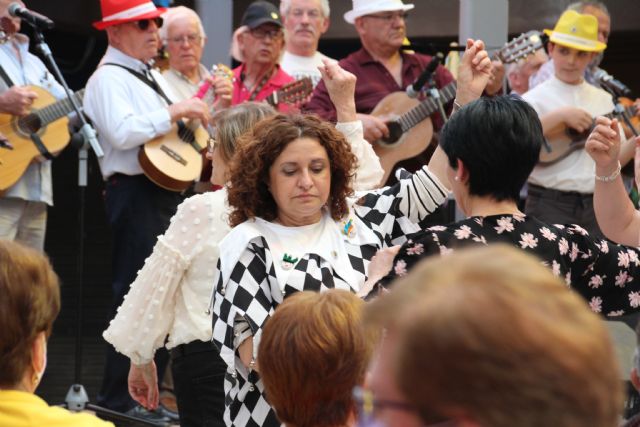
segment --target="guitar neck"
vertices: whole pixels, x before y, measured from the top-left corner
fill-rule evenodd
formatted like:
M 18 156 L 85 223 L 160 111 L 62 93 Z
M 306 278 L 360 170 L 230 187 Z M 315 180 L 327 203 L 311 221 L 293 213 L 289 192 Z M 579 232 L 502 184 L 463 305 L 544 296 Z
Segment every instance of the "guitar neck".
M 45 107 L 34 112 L 39 118 L 43 127 L 69 114 L 74 110 L 73 106 L 68 98 L 59 101 Z M 76 103 L 81 106 L 84 92 L 84 88 L 72 95 Z
M 435 112 L 439 110 L 438 103 L 433 98 L 429 97 L 413 108 L 399 117 L 396 121 L 400 124 L 403 132 L 407 131 Z M 452 82 L 443 88 L 439 90 L 440 97 L 443 105 L 454 99 L 457 87 L 456 82 Z

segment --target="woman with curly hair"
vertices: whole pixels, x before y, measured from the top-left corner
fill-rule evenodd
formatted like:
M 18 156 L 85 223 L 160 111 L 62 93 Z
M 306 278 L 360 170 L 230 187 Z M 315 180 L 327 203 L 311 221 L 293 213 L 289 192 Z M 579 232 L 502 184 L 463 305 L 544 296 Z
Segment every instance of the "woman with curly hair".
M 258 374 L 257 351 L 263 327 L 280 303 L 293 293 L 306 290 L 319 291 L 336 288 L 358 293 L 366 281 L 371 260 L 377 251 L 404 242 L 406 234 L 417 231 L 428 215 L 447 199 L 448 191 L 445 182 L 443 154 L 437 150 L 430 164 L 412 175 L 400 172 L 399 183 L 391 187 L 361 193 L 359 199 L 353 197 L 351 172 L 357 160 L 340 134 L 329 124 L 313 116 L 288 116 L 278 115 L 263 121 L 246 134 L 230 166 L 228 200 L 231 208 L 230 224 L 235 227 L 220 244 L 220 270 L 213 299 L 213 337 L 228 367 L 225 385 L 228 405 L 224 415 L 228 425 L 241 426 L 253 425 L 272 426 L 281 424 L 265 398 L 263 384 Z M 457 103 L 466 103 L 480 96 L 490 76 L 490 63 L 481 41 L 469 41 L 462 62 L 457 92 Z
M 136 278 L 110 326 L 104 333 L 105 339 L 131 360 L 128 382 L 129 392 L 134 399 L 146 408 L 153 409 L 158 406 L 158 384 L 153 357 L 156 349 L 165 345 L 171 350 L 172 367 L 181 426 L 222 426 L 224 406 L 223 379 L 226 366 L 220 358 L 218 350 L 211 342 L 211 321 L 206 312 L 208 299 L 212 291 L 220 249 L 218 244 L 229 231 L 228 218 L 227 189 L 195 195 L 180 205 L 165 234 L 159 237 L 153 252 Z M 341 114 L 336 128 L 343 134 L 360 160 L 359 167 L 352 172 L 357 174 L 356 184 L 360 189 L 373 188 L 381 181 L 383 172 L 378 159 L 370 145 L 363 140 L 361 124 L 355 120 L 355 107 L 351 107 L 355 83 L 340 77 L 337 63 L 328 65 L 335 77 L 328 85 L 334 101 Z M 266 117 L 275 115 L 275 111 L 266 104 L 244 103 L 222 111 L 215 116 L 216 138 L 209 147 L 209 156 L 213 164 L 212 183 L 224 186 L 228 182 L 227 166 L 241 142 L 237 138 Z

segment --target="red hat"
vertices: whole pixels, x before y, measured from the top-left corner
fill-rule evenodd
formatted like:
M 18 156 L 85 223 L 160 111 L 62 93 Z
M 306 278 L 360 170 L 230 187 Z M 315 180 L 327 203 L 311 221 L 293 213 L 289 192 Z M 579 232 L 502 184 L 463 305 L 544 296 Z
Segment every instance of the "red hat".
M 96 29 L 101 30 L 111 26 L 123 23 L 147 19 L 152 19 L 158 17 L 167 10 L 164 8 L 157 8 L 151 0 L 101 0 L 101 7 L 103 19 L 92 24 Z

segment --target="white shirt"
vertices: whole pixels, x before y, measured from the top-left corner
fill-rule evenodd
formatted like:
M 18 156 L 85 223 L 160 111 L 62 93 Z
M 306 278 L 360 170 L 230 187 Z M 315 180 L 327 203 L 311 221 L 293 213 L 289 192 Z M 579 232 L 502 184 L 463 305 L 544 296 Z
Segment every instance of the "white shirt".
M 66 96 L 63 88 L 48 71 L 43 62 L 37 57 L 29 52 L 29 39 L 21 34 L 16 34 L 11 41 L 0 45 L 0 63 L 14 84 L 20 86 L 31 85 L 38 86 L 48 91 L 57 99 L 61 99 Z M 2 195 L 2 197 L 17 198 L 29 201 L 43 202 L 53 206 L 51 170 L 51 161 L 34 161 L 28 167 L 20 179 Z M 0 92 L 6 91 L 7 87 L 4 80 L 0 79 Z M 20 53 L 20 59 L 16 56 L 13 46 L 17 48 Z
M 310 77 L 312 80 L 314 88 L 321 79 L 321 75 L 317 67 L 323 65 L 322 59 L 331 59 L 317 51 L 310 57 L 295 55 L 285 50 L 280 62 L 280 66 L 284 71 L 295 79 L 298 80 L 304 77 Z
M 144 173 L 138 161 L 139 146 L 158 136 L 168 133 L 172 124 L 165 100 L 149 86 L 121 67 L 101 64 L 109 62 L 123 65 L 136 71 L 142 72 L 148 68 L 143 62 L 127 55 L 114 47 L 109 46 L 98 68 L 88 81 L 84 98 L 84 110 L 91 119 L 98 134 L 98 139 L 104 151 L 104 156 L 100 161 L 101 172 L 105 179 L 115 173 L 130 175 L 136 175 Z M 155 70 L 151 70 L 153 77 L 168 97 L 172 100 L 178 99 L 160 73 Z
M 611 113 L 614 107 L 610 94 L 584 81 L 577 85 L 566 84 L 554 76 L 524 94 L 523 99 L 530 103 L 540 117 L 562 107 L 570 106 L 584 109 L 594 117 L 600 115 Z M 595 171 L 595 164 L 584 148 L 575 151 L 565 158 L 548 166 L 536 166 L 528 179 L 530 183 L 547 188 L 564 191 L 573 191 L 586 194 L 593 194 L 595 185 L 594 177 Z
M 209 74 L 208 70 L 201 64 L 199 64 L 199 72 L 201 79 L 198 83 L 193 83 L 187 76 L 172 68 L 165 70 L 162 74 L 166 81 L 172 88 L 177 97 L 181 100 L 189 99 L 195 95 L 198 91 L 200 86 Z
M 229 211 L 225 189 L 194 196 L 184 201 L 178 208 L 165 234 L 159 237 L 153 251 L 138 274 L 116 315 L 103 335 L 106 340 L 135 364 L 151 362 L 156 349 L 164 345 L 165 337 L 169 335 L 166 347 L 170 348 L 197 340 L 207 341 L 212 337 L 212 318 L 206 312 L 213 290 L 219 255 L 219 243 L 230 230 L 227 221 Z M 364 139 L 361 121 L 336 124 L 336 128 L 345 135 L 359 161 L 354 186 L 356 190 L 370 190 L 377 187 L 384 174 L 378 158 L 368 142 Z

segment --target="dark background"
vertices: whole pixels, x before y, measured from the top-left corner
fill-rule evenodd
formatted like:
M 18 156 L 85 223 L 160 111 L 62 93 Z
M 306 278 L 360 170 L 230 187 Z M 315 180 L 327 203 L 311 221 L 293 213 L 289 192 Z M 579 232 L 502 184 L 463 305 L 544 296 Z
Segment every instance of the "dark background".
M 53 163 L 54 195 L 55 206 L 50 209 L 45 249 L 62 281 L 62 311 L 55 325 L 49 348 L 49 365 L 38 393 L 51 403 L 63 402 L 68 387 L 74 380 L 76 317 L 79 307 L 83 314 L 83 347 L 81 379 L 85 385 L 91 399 L 95 399 L 100 382 L 102 370 L 104 343 L 100 335 L 108 323 L 107 314 L 110 303 L 110 239 L 102 202 L 103 185 L 97 162 L 91 154 L 89 165 L 89 184 L 86 190 L 86 200 L 82 204 L 77 181 L 77 152 L 68 146 Z M 27 6 L 52 18 L 57 24 L 56 29 L 46 32 L 46 38 L 60 67 L 72 89 L 82 89 L 106 49 L 106 39 L 104 34 L 93 29 L 89 23 L 100 19 L 99 0 L 27 0 Z M 640 25 L 635 23 L 639 15 L 637 0 L 606 2 L 611 8 L 613 29 L 602 67 L 632 88 L 636 94 L 640 94 L 640 57 L 638 53 L 640 45 Z M 417 8 L 408 21 L 409 34 L 413 42 L 438 51 L 445 51 L 449 43 L 456 40 L 458 2 L 415 0 Z M 510 6 L 510 31 L 512 36 L 531 29 L 540 29 L 551 26 L 568 1 L 543 1 L 537 2 L 511 1 Z M 333 0 L 332 27 L 320 45 L 320 50 L 329 56 L 340 59 L 360 47 L 354 30 L 342 21 L 342 13 L 348 9 L 351 2 L 344 0 Z M 249 0 L 233 1 L 235 28 Z M 85 235 L 80 236 L 78 224 L 83 206 L 86 223 Z M 81 236 L 85 243 L 84 262 L 79 264 L 79 251 Z M 85 294 L 81 305 L 76 301 L 81 280 Z M 175 3 L 193 7 L 195 1 L 181 1 Z M 79 267 L 84 268 L 84 275 L 80 278 Z M 216 40 L 210 36 L 209 44 Z

